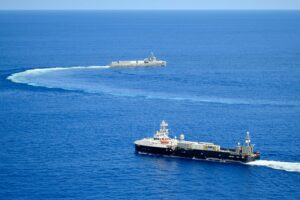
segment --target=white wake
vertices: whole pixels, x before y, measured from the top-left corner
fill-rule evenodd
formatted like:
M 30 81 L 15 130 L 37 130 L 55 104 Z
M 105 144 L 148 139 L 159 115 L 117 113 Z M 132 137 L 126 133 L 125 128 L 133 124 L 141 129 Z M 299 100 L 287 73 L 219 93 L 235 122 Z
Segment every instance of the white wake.
M 299 103 L 295 102 L 281 102 L 266 100 L 257 100 L 249 99 L 231 98 L 208 96 L 200 96 L 188 95 L 173 93 L 156 92 L 148 91 L 141 89 L 122 88 L 122 86 L 116 86 L 101 84 L 97 81 L 81 79 L 79 81 L 76 70 L 101 69 L 106 69 L 111 67 L 109 66 L 78 66 L 76 67 L 65 67 L 43 68 L 30 69 L 22 72 L 15 73 L 7 77 L 7 79 L 13 82 L 17 83 L 21 83 L 33 86 L 37 86 L 49 88 L 55 88 L 69 90 L 79 91 L 83 91 L 89 93 L 104 93 L 116 96 L 131 97 L 143 97 L 149 99 L 160 99 L 176 101 L 187 101 L 205 103 L 233 104 L 246 105 L 262 105 L 285 106 L 299 106 Z M 72 73 L 73 69 L 76 73 L 72 74 L 65 73 L 67 74 L 60 73 L 60 71 L 64 71 Z
M 262 160 L 258 160 L 256 161 L 255 161 L 247 163 L 248 165 L 257 166 L 262 166 L 271 168 L 275 169 L 282 170 L 290 172 L 300 172 L 300 162 L 286 162 L 276 161 Z
M 21 72 L 15 73 L 7 77 L 7 79 L 13 81 L 11 82 L 19 83 L 23 83 L 31 85 L 35 85 L 34 83 L 30 83 L 28 80 L 28 78 L 51 72 L 58 71 L 68 70 L 77 69 L 103 69 L 111 67 L 109 66 L 77 66 L 73 67 L 61 67 L 45 68 L 41 68 L 31 69 Z

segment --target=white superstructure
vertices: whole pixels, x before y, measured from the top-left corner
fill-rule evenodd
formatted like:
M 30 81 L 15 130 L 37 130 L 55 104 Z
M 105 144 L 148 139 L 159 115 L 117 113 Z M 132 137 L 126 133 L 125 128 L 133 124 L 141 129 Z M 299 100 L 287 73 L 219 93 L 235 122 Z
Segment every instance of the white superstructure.
M 156 147 L 167 148 L 172 147 L 176 147 L 179 140 L 170 138 L 169 135 L 168 124 L 163 120 L 160 125 L 160 127 L 159 131 L 156 132 L 152 138 L 146 138 L 139 140 L 135 141 L 135 144 L 145 146 Z
M 173 148 L 178 147 L 184 149 L 188 149 L 209 150 L 213 150 L 218 151 L 220 150 L 220 146 L 212 143 L 201 142 L 187 141 L 184 140 L 184 136 L 185 135 L 181 134 L 179 139 L 174 138 L 174 139 L 169 137 L 168 123 L 164 120 L 163 120 L 160 125 L 160 129 L 156 132 L 152 138 L 146 138 L 139 140 L 135 141 L 135 144 L 143 146 L 155 147 L 168 148 Z

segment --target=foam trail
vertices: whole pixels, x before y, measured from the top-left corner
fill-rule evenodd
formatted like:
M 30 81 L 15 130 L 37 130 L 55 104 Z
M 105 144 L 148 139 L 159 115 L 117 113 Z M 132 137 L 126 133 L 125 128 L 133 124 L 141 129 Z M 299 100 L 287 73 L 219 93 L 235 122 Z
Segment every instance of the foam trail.
M 266 100 L 255 100 L 251 99 L 231 98 L 220 97 L 206 96 L 202 96 L 188 95 L 173 93 L 155 92 L 138 89 L 123 88 L 118 86 L 111 86 L 102 84 L 89 80 L 84 80 L 78 81 L 76 78 L 72 79 L 72 76 L 68 77 L 68 74 L 55 74 L 55 72 L 64 71 L 72 72 L 70 70 L 102 69 L 106 69 L 111 67 L 109 66 L 78 66 L 76 67 L 65 67 L 43 68 L 30 69 L 25 71 L 13 74 L 7 77 L 7 79 L 13 82 L 17 83 L 21 83 L 33 86 L 37 86 L 49 88 L 58 88 L 68 90 L 79 91 L 83 91 L 89 93 L 104 93 L 116 96 L 129 97 L 143 97 L 147 99 L 159 99 L 177 101 L 188 101 L 200 103 L 212 103 L 232 105 L 260 105 L 283 106 L 299 106 L 299 102 L 282 102 Z
M 13 74 L 7 77 L 7 79 L 13 81 L 11 82 L 20 83 L 24 83 L 29 84 L 27 81 L 25 78 L 27 77 L 40 75 L 43 74 L 55 71 L 59 71 L 77 69 L 103 69 L 111 67 L 109 66 L 78 66 L 74 67 L 60 67 L 46 68 L 42 68 L 30 69 L 22 72 L 16 73 Z M 30 84 L 31 85 L 36 85 L 34 84 Z
M 257 166 L 262 166 L 271 168 L 275 169 L 282 170 L 290 172 L 300 172 L 300 162 L 287 162 L 263 160 L 259 160 L 255 161 L 247 163 L 248 165 Z

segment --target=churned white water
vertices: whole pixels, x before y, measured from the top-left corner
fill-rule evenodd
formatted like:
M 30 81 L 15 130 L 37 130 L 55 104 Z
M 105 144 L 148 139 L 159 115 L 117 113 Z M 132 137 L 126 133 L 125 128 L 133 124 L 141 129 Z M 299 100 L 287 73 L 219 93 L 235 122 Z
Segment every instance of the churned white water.
M 300 172 L 300 162 L 283 162 L 279 161 L 265 160 L 258 160 L 256 161 L 255 161 L 247 163 L 248 165 L 257 166 L 262 166 L 271 168 L 275 169 L 288 171 L 291 172 Z

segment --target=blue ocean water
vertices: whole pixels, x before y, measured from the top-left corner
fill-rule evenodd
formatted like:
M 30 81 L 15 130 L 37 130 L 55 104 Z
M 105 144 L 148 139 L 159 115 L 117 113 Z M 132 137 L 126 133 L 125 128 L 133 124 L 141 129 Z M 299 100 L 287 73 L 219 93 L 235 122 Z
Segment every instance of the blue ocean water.
M 0 199 L 220 199 L 300 199 L 300 162 L 300 122 L 300 12 L 295 11 L 87 11 L 0 11 Z M 227 147 L 232 147 L 243 140 L 246 131 L 250 131 L 255 148 L 261 152 L 262 160 L 248 165 L 219 163 L 134 154 L 133 141 L 141 138 L 152 136 L 162 119 L 168 120 L 172 136 L 184 133 L 187 140 L 209 141 Z M 157 57 L 169 61 L 166 68 L 141 68 L 119 69 L 106 66 L 113 60 L 144 59 L 152 50 Z

